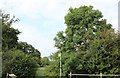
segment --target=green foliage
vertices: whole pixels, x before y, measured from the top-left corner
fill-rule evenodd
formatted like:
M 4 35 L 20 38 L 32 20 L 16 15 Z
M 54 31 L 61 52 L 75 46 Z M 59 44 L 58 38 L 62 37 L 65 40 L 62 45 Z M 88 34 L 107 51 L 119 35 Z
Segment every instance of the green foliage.
M 18 42 L 17 47 L 17 49 L 21 50 L 25 53 L 30 55 L 34 57 L 35 61 L 37 61 L 40 66 L 41 64 L 41 53 L 31 45 L 26 42 Z
M 48 58 L 49 57 L 45 57 L 41 58 L 41 66 L 43 67 L 48 66 L 50 62 Z
M 37 68 L 36 74 L 36 78 L 39 78 L 43 76 L 46 76 L 46 67 L 40 67 L 42 68 Z
M 73 52 L 81 50 L 84 51 L 82 50 L 87 50 L 89 49 L 89 45 L 95 40 L 93 39 L 98 39 L 99 37 L 100 32 L 102 32 L 106 29 L 110 29 L 111 27 L 111 25 L 106 23 L 106 19 L 102 19 L 103 15 L 102 14 L 99 10 L 94 10 L 92 6 L 82 6 L 78 8 L 70 8 L 68 13 L 65 17 L 65 23 L 67 26 L 66 30 L 64 31 L 66 32 L 60 31 L 62 32 L 58 32 L 58 33 L 54 40 L 55 40 L 55 46 L 59 49 L 63 49 L 65 51 L 69 52 Z
M 31 45 L 26 42 L 18 42 L 17 47 L 19 49 L 28 54 L 32 54 L 34 56 L 40 57 L 41 56 L 40 52 Z
M 34 57 L 33 57 L 30 55 L 28 55 L 19 50 L 13 49 L 11 50 L 10 50 L 6 52 L 3 53 L 3 67 L 4 71 L 3 69 L 4 74 L 7 73 L 12 73 L 16 74 L 19 78 L 23 77 L 21 78 L 26 77 L 31 77 L 35 75 L 35 68 L 37 67 L 37 63 L 38 62 L 34 61 Z
M 2 63 L 2 22 L 0 18 L 0 63 L 1 61 Z M 0 65 L 0 78 L 2 75 L 2 64 L 1 62 Z M 1 10 L 0 12 L 0 16 L 1 18 Z
M 41 55 L 40 52 L 31 45 L 30 45 L 25 42 L 19 42 L 18 44 L 18 36 L 20 33 L 18 29 L 15 29 L 12 27 L 11 26 L 13 23 L 18 21 L 19 20 L 14 18 L 16 17 L 11 18 L 9 14 L 6 14 L 1 12 L 0 17 L 0 27 L 2 27 L 2 39 L 1 38 L 0 40 L 2 40 L 2 66 L 3 66 L 2 71 L 3 69 L 2 73 L 2 77 L 5 78 L 5 77 L 7 73 L 11 73 L 16 74 L 19 78 L 24 77 L 30 77 L 28 78 L 35 76 L 35 72 L 37 67 L 41 64 L 40 59 L 41 59 Z
M 51 63 L 52 61 L 51 67 L 51 71 L 55 71 L 57 75 L 58 72 L 59 74 L 59 60 L 60 62 L 58 55 L 61 51 L 62 55 L 62 65 L 63 75 L 67 75 L 69 72 L 76 73 L 93 73 L 97 74 L 101 72 L 105 74 L 120 74 L 119 72 L 120 70 L 120 53 L 119 46 L 120 42 L 118 36 L 120 34 L 115 33 L 113 29 L 111 24 L 108 24 L 106 19 L 102 19 L 103 15 L 102 14 L 99 10 L 95 10 L 94 11 L 93 6 L 82 6 L 78 8 L 70 8 L 69 11 L 65 17 L 65 23 L 67 27 L 65 31 L 62 31 L 58 32 L 54 40 L 55 40 L 55 47 L 59 48 L 58 49 L 58 51 L 54 54 L 51 57 Z
M 50 56 L 50 61 L 51 59 L 48 71 L 53 72 L 53 74 L 52 72 L 53 76 L 59 76 L 60 74 L 59 75 L 60 69 L 59 71 L 60 67 L 60 57 L 57 55 L 61 52 L 59 51 Z
M 11 19 L 9 14 L 7 14 L 1 13 L 0 20 L 2 21 L 0 25 L 1 25 L 2 29 L 2 47 L 3 49 L 1 50 L 8 50 L 16 46 L 18 38 L 17 35 L 21 33 L 20 32 L 18 29 L 15 29 L 12 27 L 11 26 L 13 22 L 17 22 L 19 20 L 14 18 L 16 17 L 14 15 L 12 19 Z

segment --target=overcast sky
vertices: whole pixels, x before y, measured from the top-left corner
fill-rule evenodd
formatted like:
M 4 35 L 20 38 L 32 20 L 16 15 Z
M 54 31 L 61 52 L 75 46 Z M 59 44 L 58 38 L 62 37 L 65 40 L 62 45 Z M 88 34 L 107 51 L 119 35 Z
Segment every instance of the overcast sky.
M 66 27 L 66 26 L 64 23 L 64 17 L 68 11 L 69 7 L 79 7 L 83 5 L 90 5 L 94 6 L 95 9 L 99 9 L 103 14 L 105 19 L 107 19 L 107 21 L 113 25 L 113 28 L 116 28 L 117 31 L 118 23 L 118 1 L 120 0 L 0 0 L 0 9 L 4 10 L 7 13 L 11 13 L 9 14 L 14 15 L 20 19 L 21 20 L 12 27 L 17 28 L 22 32 L 19 36 L 19 41 L 27 42 L 32 45 L 41 52 L 42 56 L 48 56 L 55 52 L 56 52 L 56 48 L 54 46 L 54 40 L 53 40 L 56 35 L 58 31 L 64 31 Z

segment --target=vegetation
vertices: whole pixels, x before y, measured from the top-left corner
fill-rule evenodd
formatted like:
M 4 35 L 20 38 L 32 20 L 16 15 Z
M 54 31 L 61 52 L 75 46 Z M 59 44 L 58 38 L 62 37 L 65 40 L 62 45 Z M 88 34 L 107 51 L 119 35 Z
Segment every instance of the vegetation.
M 40 64 L 41 55 L 39 51 L 30 45 L 24 42 L 18 42 L 18 36 L 20 33 L 21 32 L 17 29 L 13 29 L 15 28 L 11 27 L 13 23 L 17 22 L 19 20 L 14 18 L 16 17 L 13 16 L 12 20 L 9 14 L 2 13 L 1 11 L 0 18 L 1 22 L 0 27 L 2 27 L 2 63 L 3 61 L 2 70 L 3 70 L 2 73 L 3 74 L 2 77 L 5 78 L 6 74 L 9 73 L 13 73 L 19 77 L 19 78 L 28 77 L 30 78 L 31 77 L 35 76 L 35 72 L 36 72 L 35 68 L 37 68 L 41 63 Z M 27 45 L 22 45 L 22 43 L 24 43 Z
M 41 66 L 43 67 L 48 66 L 50 62 L 48 58 L 49 57 L 45 57 L 41 58 Z
M 39 76 L 59 76 L 59 72 L 60 64 L 59 65 L 60 59 L 58 55 L 60 52 L 62 55 L 62 76 L 68 76 L 69 72 L 76 73 L 81 73 L 98 74 L 101 72 L 104 74 L 120 74 L 120 45 L 119 47 L 120 41 L 119 36 L 120 34 L 114 31 L 111 24 L 107 23 L 107 19 L 103 19 L 103 15 L 102 14 L 99 10 L 95 10 L 92 6 L 82 6 L 78 8 L 69 8 L 68 12 L 65 16 L 65 22 L 66 26 L 67 26 L 65 31 L 59 31 L 56 35 L 54 39 L 55 43 L 55 47 L 58 49 L 56 53 L 52 54 L 49 58 L 45 57 L 41 58 L 41 53 L 31 45 L 26 42 L 18 42 L 18 36 L 21 32 L 17 29 L 15 29 L 11 26 L 13 23 L 18 21 L 19 20 L 14 17 L 11 19 L 9 14 L 1 13 L 0 20 L 3 22 L 0 22 L 0 27 L 2 27 L 2 38 L 3 64 L 3 78 L 6 73 L 12 73 L 16 74 L 19 78 L 25 77 L 29 77 L 29 78 L 34 76 L 38 77 Z
M 13 73 L 16 74 L 19 78 L 23 77 L 21 78 L 26 77 L 30 77 L 34 76 L 35 72 L 34 73 L 35 69 L 34 68 L 38 67 L 37 64 L 37 62 L 33 59 L 35 58 L 30 55 L 27 55 L 23 52 L 19 50 L 15 49 L 13 49 L 8 51 L 4 54 L 6 55 L 3 55 L 3 72 L 9 73 Z
M 62 53 L 62 75 L 67 76 L 70 72 L 75 73 L 91 73 L 98 74 L 101 72 L 104 74 L 120 74 L 120 52 L 118 44 L 120 44 L 120 40 L 118 38 L 118 33 L 115 33 L 114 29 L 113 29 L 111 24 L 107 23 L 107 20 L 102 18 L 103 17 L 102 13 L 98 10 L 94 10 L 93 7 L 94 6 L 82 6 L 78 8 L 70 8 L 66 16 L 65 17 L 65 23 L 67 27 L 65 31 L 62 31 L 58 32 L 54 40 L 55 40 L 55 46 L 59 49 L 56 53 L 51 56 L 51 62 L 52 62 L 50 70 L 56 72 L 55 75 L 59 73 L 59 67 L 60 69 L 59 62 L 60 61 L 58 55 L 60 53 Z

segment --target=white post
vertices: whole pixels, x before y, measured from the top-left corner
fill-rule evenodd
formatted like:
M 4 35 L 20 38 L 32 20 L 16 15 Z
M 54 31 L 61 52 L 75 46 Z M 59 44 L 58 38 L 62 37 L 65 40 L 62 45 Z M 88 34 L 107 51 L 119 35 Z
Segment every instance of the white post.
M 102 78 L 102 71 L 100 74 L 100 78 Z
M 59 54 L 60 60 L 60 78 L 61 78 L 62 74 L 61 65 L 61 53 Z
M 72 77 L 72 73 L 70 71 L 70 78 Z
M 8 72 L 6 75 L 6 78 L 8 78 Z

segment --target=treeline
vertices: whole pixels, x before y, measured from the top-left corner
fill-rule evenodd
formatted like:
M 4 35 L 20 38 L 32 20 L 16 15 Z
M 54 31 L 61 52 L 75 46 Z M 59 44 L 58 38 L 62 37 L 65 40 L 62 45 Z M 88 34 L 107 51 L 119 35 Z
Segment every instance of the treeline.
M 62 76 L 67 76 L 70 72 L 80 74 L 88 73 L 89 74 L 98 74 L 101 72 L 104 74 L 120 74 L 120 34 L 113 29 L 111 24 L 107 22 L 107 20 L 103 18 L 103 17 L 102 13 L 98 10 L 94 9 L 93 6 L 82 6 L 78 8 L 69 8 L 68 12 L 65 16 L 65 22 L 66 26 L 67 26 L 65 31 L 61 31 L 57 33 L 55 38 L 54 39 L 55 43 L 55 47 L 57 47 L 58 51 L 50 56 L 48 60 L 48 56 L 41 59 L 41 55 L 40 52 L 31 45 L 25 42 L 18 42 L 18 36 L 21 32 L 18 30 L 11 27 L 13 23 L 18 21 L 19 20 L 14 18 L 16 17 L 14 17 L 10 19 L 9 14 L 6 14 L 2 13 L 0 17 L 1 22 L 0 26 L 2 26 L 2 41 L 3 61 L 3 76 L 7 73 L 13 73 L 17 75 L 19 77 L 25 77 L 23 78 L 35 76 L 35 74 L 39 67 L 40 67 L 39 71 L 38 71 L 41 76 L 59 76 L 60 74 L 60 57 L 58 56 L 61 52 L 62 56 L 62 61 L 61 59 L 62 65 Z
M 104 74 L 120 74 L 120 41 L 119 36 L 120 34 L 113 29 L 111 24 L 107 22 L 107 20 L 103 18 L 103 17 L 102 13 L 98 10 L 96 10 L 92 7 L 94 6 L 82 6 L 78 8 L 70 8 L 68 12 L 65 17 L 65 22 L 66 26 L 67 26 L 65 31 L 61 31 L 57 33 L 56 37 L 54 38 L 55 42 L 55 47 L 59 48 L 58 49 L 58 51 L 49 57 L 52 59 L 49 67 L 49 75 L 57 76 L 61 75 L 59 74 L 60 64 L 59 65 L 60 60 L 58 54 L 62 53 L 62 76 L 68 76 L 68 75 L 70 72 L 80 74 L 85 74 L 83 73 L 90 74 L 100 74 L 101 71 Z
M 36 69 L 42 65 L 41 62 L 41 53 L 31 45 L 26 42 L 18 42 L 18 36 L 21 32 L 19 30 L 12 27 L 13 23 L 17 22 L 20 20 L 14 17 L 16 16 L 10 17 L 10 14 L 2 13 L 4 12 L 0 11 L 0 25 L 2 32 L 2 41 L 1 39 L 2 43 L 2 78 L 6 78 L 6 74 L 9 73 L 9 74 L 13 74 L 17 75 L 18 78 L 29 78 L 27 77 L 31 78 L 35 76 L 36 70 Z

